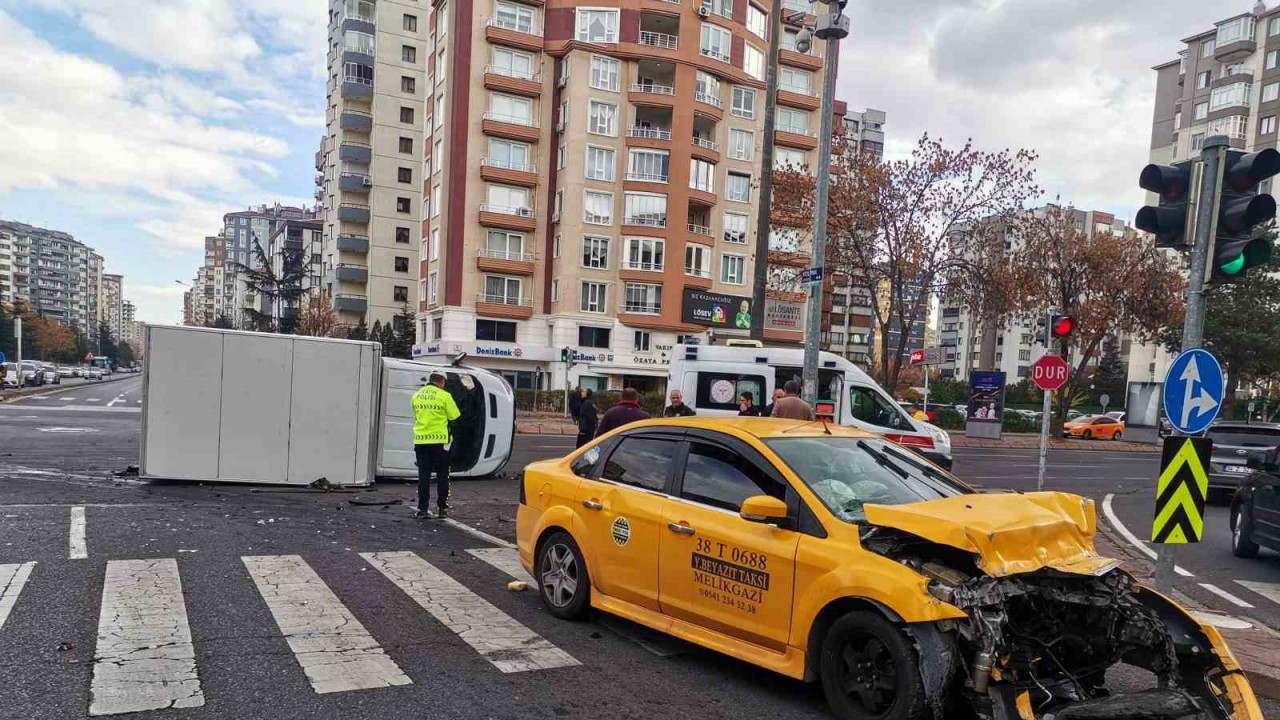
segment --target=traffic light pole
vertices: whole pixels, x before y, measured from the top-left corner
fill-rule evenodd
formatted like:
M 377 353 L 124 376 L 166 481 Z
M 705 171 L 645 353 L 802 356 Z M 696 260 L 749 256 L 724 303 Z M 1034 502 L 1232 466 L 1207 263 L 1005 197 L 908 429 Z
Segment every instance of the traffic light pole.
M 1039 449 L 1038 468 L 1037 491 L 1043 491 L 1046 473 L 1049 430 L 1051 423 L 1051 406 L 1052 390 L 1042 389 L 1043 398 L 1042 421 Z M 1046 349 L 1050 347 L 1052 331 L 1053 310 L 1046 317 L 1045 327 Z
M 1203 165 L 1200 186 L 1196 195 L 1194 239 L 1191 251 L 1182 350 L 1196 349 L 1202 346 L 1205 315 L 1204 287 L 1209 259 L 1212 249 L 1223 158 L 1230 142 L 1226 136 L 1214 136 L 1206 139 L 1202 151 Z M 1156 590 L 1167 594 L 1172 591 L 1175 572 L 1175 544 L 1161 544 L 1158 551 L 1155 576 Z

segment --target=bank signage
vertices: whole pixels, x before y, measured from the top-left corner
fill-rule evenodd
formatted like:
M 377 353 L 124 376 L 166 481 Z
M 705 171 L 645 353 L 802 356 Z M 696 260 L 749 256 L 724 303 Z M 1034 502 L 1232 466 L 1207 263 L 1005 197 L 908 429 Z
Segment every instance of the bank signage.
M 752 301 L 750 297 L 734 296 L 686 288 L 683 295 L 682 314 L 682 322 L 711 327 L 720 327 L 749 330 L 751 326 Z
M 766 299 L 765 329 L 773 330 L 801 332 L 804 328 L 806 303 L 802 302 L 792 302 L 775 299 Z

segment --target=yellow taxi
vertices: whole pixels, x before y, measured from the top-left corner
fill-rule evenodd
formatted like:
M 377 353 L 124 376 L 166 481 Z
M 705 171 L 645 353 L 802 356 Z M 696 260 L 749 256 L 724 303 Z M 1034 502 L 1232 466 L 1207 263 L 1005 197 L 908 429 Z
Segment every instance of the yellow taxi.
M 1106 439 L 1118 441 L 1122 439 L 1125 426 L 1123 421 L 1106 415 L 1085 415 L 1065 423 L 1063 429 L 1063 437 L 1075 437 L 1085 439 Z
M 856 429 L 774 419 L 743 417 L 650 420 L 625 426 L 561 459 L 529 464 L 520 479 L 517 535 L 521 563 L 532 573 L 547 610 L 560 619 L 582 619 L 593 607 L 799 680 L 820 681 L 834 715 L 847 720 L 944 718 L 1149 717 L 1262 718 L 1253 691 L 1216 629 L 1201 624 L 1169 600 L 1139 585 L 1092 546 L 1098 522 L 1092 500 L 1055 492 L 980 494 L 903 447 Z M 1121 660 L 1150 669 L 1158 684 L 1150 690 L 1109 694 L 1105 669 Z

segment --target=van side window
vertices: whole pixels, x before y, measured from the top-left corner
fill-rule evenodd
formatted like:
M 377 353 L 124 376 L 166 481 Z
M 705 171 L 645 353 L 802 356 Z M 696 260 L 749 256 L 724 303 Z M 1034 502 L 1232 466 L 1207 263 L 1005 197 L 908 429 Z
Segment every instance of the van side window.
M 853 386 L 850 391 L 851 403 L 851 413 L 855 419 L 875 426 L 901 430 L 913 430 L 912 426 L 903 413 L 902 409 L 870 388 Z
M 739 408 L 739 398 L 742 392 L 751 392 L 755 405 L 767 404 L 764 397 L 765 387 L 765 376 L 758 375 L 708 372 L 699 372 L 697 376 L 696 397 L 696 408 L 704 409 L 727 410 L 737 412 Z

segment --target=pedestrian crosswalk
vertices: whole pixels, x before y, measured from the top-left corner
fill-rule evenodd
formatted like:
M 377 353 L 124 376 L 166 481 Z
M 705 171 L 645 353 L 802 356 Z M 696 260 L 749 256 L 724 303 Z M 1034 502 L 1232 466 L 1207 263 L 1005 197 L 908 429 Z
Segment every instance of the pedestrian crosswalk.
M 440 566 L 412 551 L 352 553 L 326 557 L 324 565 L 314 565 L 301 555 L 228 556 L 217 560 L 217 583 L 244 582 L 244 601 L 257 607 L 222 608 L 197 594 L 210 591 L 207 560 L 194 568 L 186 557 L 126 560 L 68 562 L 0 564 L 0 656 L 15 659 L 17 637 L 42 626 L 44 613 L 66 613 L 65 607 L 86 607 L 58 590 L 67 573 L 89 574 L 96 599 L 96 633 L 89 676 L 88 715 L 103 716 L 204 706 L 210 688 L 226 688 L 227 682 L 210 681 L 201 665 L 219 666 L 216 648 L 202 647 L 202 636 L 191 629 L 208 622 L 222 633 L 280 643 L 279 648 L 244 660 L 271 664 L 258 670 L 291 673 L 318 694 L 370 691 L 433 681 L 431 677 L 414 677 L 409 670 L 423 667 L 417 652 L 477 653 L 497 673 L 523 673 L 572 668 L 581 664 L 574 657 L 443 569 L 472 568 L 463 575 L 474 585 L 476 567 L 503 579 L 492 587 L 506 587 L 506 578 L 493 571 L 527 577 L 513 548 L 487 548 L 459 557 L 481 559 L 491 567 L 455 559 Z M 395 637 L 377 637 L 374 630 L 390 633 L 378 613 L 398 601 L 405 608 L 417 608 L 422 628 L 439 635 L 437 650 L 414 649 Z M 362 582 L 356 590 L 340 581 L 344 573 L 365 573 L 360 579 L 385 579 L 387 584 Z M 517 596 L 521 602 L 537 603 L 536 594 Z M 182 577 L 186 572 L 200 590 L 192 591 Z M 246 628 L 227 628 L 227 623 L 243 622 Z M 94 623 L 91 616 L 75 622 Z

